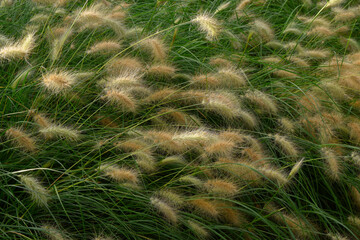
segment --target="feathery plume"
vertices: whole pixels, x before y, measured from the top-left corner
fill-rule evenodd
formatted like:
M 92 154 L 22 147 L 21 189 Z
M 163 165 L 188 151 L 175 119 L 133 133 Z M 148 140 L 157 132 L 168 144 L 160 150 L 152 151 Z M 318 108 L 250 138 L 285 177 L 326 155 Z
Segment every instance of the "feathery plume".
M 43 135 L 45 139 L 52 139 L 56 138 L 65 139 L 69 141 L 78 141 L 80 138 L 81 137 L 80 132 L 69 127 L 67 127 L 61 126 L 53 124 L 52 125 L 40 129 L 39 132 Z
M 355 227 L 359 229 L 360 229 L 360 218 L 355 216 L 349 216 L 348 219 L 347 219 L 350 224 Z
M 283 117 L 279 119 L 278 120 L 280 127 L 284 132 L 289 133 L 293 133 L 295 132 L 295 128 L 294 121 L 293 123 L 290 119 Z
M 358 209 L 360 209 L 360 193 L 356 187 L 355 186 L 351 186 L 350 193 L 351 196 L 353 201 L 353 205 Z
M 216 74 L 213 76 L 218 79 L 219 79 L 220 85 L 222 87 L 230 88 L 237 87 L 243 87 L 247 85 L 247 83 L 245 75 L 240 71 L 234 68 L 220 68 Z
M 147 52 L 157 61 L 162 62 L 165 60 L 166 60 L 167 56 L 168 49 L 165 44 L 160 38 L 156 37 L 151 37 L 153 38 L 148 38 L 141 40 L 140 41 L 138 45 L 140 49 L 141 49 Z
M 149 69 L 147 71 L 148 74 L 155 77 L 161 77 L 168 78 L 173 77 L 176 71 L 176 68 L 167 64 L 156 64 L 149 67 Z
M 0 59 L 8 60 L 19 59 L 23 59 L 27 60 L 31 52 L 35 46 L 35 33 L 28 33 L 23 39 L 13 43 L 8 43 L 4 46 L 0 48 Z
M 173 154 L 182 153 L 186 150 L 186 146 L 178 142 L 174 141 L 173 136 L 174 138 L 174 133 L 162 131 L 158 131 L 150 130 L 151 131 L 147 131 L 144 135 L 145 140 L 148 140 L 154 144 L 156 145 L 154 146 L 168 153 Z
M 261 39 L 265 43 L 270 41 L 274 39 L 275 38 L 275 34 L 274 31 L 268 23 L 262 20 L 256 19 L 252 24 L 252 31 L 254 31 Z
M 275 143 L 279 146 L 284 154 L 292 158 L 297 157 L 299 154 L 297 148 L 294 143 L 289 140 L 286 136 L 282 136 L 279 134 L 273 134 L 275 135 L 271 135 L 274 139 Z
M 217 195 L 222 196 L 233 196 L 238 193 L 238 191 L 237 186 L 233 183 L 229 181 L 221 179 L 209 179 L 211 180 L 207 180 L 204 184 L 204 188 L 205 188 L 207 192 Z
M 130 89 L 133 87 L 138 87 L 142 86 L 142 81 L 141 77 L 142 77 L 138 72 L 134 72 L 127 71 L 119 73 L 115 78 L 114 76 L 104 81 L 104 85 L 105 89 L 116 89 L 120 90 L 125 89 Z
M 76 78 L 74 74 L 61 70 L 55 70 L 50 72 L 43 75 L 41 81 L 41 85 L 42 85 L 49 91 L 55 94 L 60 94 L 58 93 L 63 92 L 69 89 L 75 84 L 76 80 Z
M 176 224 L 178 221 L 178 216 L 175 210 L 165 202 L 155 197 L 151 197 L 150 199 L 150 203 L 154 206 L 156 210 L 160 212 L 166 219 L 168 221 L 173 224 Z
M 330 0 L 326 2 L 325 5 L 326 8 L 337 6 L 343 3 L 345 1 L 343 0 Z
M 232 153 L 235 147 L 235 144 L 232 142 L 224 140 L 217 140 L 204 148 L 205 152 L 205 153 L 210 156 L 212 155 L 219 156 L 231 156 Z
M 171 205 L 177 208 L 178 208 L 184 205 L 184 200 L 182 196 L 170 190 L 164 189 L 166 190 L 161 190 L 156 193 L 157 196 L 165 201 Z
M 304 161 L 304 158 L 302 159 L 295 164 L 291 170 L 288 176 L 288 179 L 290 179 L 294 177 L 298 172 L 302 166 Z
M 41 127 L 43 128 L 50 127 L 52 124 L 51 120 L 47 118 L 42 114 L 38 114 L 34 113 L 32 117 L 35 122 L 36 123 Z
M 271 114 L 275 114 L 278 112 L 278 108 L 274 100 L 268 95 L 260 91 L 256 90 L 254 91 L 248 91 L 244 96 L 247 100 L 254 104 L 259 108 L 261 112 Z
M 203 239 L 206 238 L 210 235 L 208 231 L 203 227 L 199 224 L 198 223 L 191 220 L 188 220 L 187 222 L 189 226 L 189 227 L 198 237 Z
M 35 152 L 37 149 L 37 147 L 34 139 L 32 138 L 26 133 L 22 130 L 18 128 L 15 128 L 11 127 L 5 132 L 5 136 L 11 141 L 13 145 L 22 149 L 28 152 Z
M 137 172 L 131 169 L 124 167 L 120 167 L 116 165 L 104 164 L 103 164 L 99 167 L 100 171 L 104 173 L 104 175 L 117 182 L 118 183 L 126 183 L 137 184 L 139 181 Z
M 312 227 L 303 220 L 298 217 L 285 213 L 281 212 L 281 210 L 276 208 L 273 203 L 270 203 L 265 205 L 265 209 L 270 213 L 272 218 L 279 223 L 284 225 L 288 228 L 297 236 L 303 238 L 307 238 L 311 232 L 312 228 L 309 227 Z
M 137 108 L 137 104 L 133 98 L 128 92 L 122 90 L 110 89 L 106 89 L 104 95 L 102 98 L 106 100 L 111 104 L 121 108 L 122 111 L 129 112 L 135 112 Z
M 43 187 L 40 183 L 35 177 L 28 175 L 19 175 L 20 180 L 21 182 L 24 186 L 31 196 L 31 199 L 39 206 L 41 206 L 46 207 L 48 203 L 49 199 L 49 193 L 47 189 Z
M 226 202 L 217 201 L 216 204 L 217 208 L 219 212 L 219 218 L 221 221 L 231 225 L 234 226 L 240 227 L 242 225 L 247 222 L 245 217 L 238 211 L 237 211 L 233 205 Z
M 329 240 L 351 240 L 347 237 L 343 236 L 338 233 L 330 233 L 326 235 L 331 239 Z
M 67 240 L 69 239 L 64 232 L 61 231 L 53 226 L 46 224 L 41 227 L 44 232 L 45 235 L 51 240 Z
M 262 168 L 258 168 L 258 171 L 265 177 L 271 180 L 272 181 L 276 181 L 277 184 L 281 186 L 286 185 L 289 181 L 289 180 L 285 174 L 279 170 L 272 167 L 260 167 Z
M 219 213 L 214 202 L 211 201 L 206 199 L 191 199 L 193 200 L 188 200 L 189 205 L 192 207 L 193 207 L 194 211 L 205 217 L 214 218 L 216 218 L 219 214 Z
M 156 169 L 156 165 L 154 157 L 149 153 L 145 151 L 141 151 L 133 153 L 134 158 L 135 156 L 136 162 L 142 171 L 149 173 L 154 172 Z
M 207 97 L 203 99 L 202 100 L 202 104 L 205 110 L 207 110 L 211 112 L 213 112 L 223 117 L 223 118 L 231 120 L 239 116 L 239 111 L 241 111 L 239 101 L 236 96 L 232 94 L 229 92 L 212 92 L 214 93 L 209 93 Z
M 338 180 L 340 179 L 341 171 L 342 167 L 340 162 L 338 158 L 335 153 L 330 149 L 325 147 L 321 149 L 321 155 L 323 159 L 324 159 L 326 163 L 327 169 L 325 169 L 329 177 L 334 180 Z
M 199 178 L 189 175 L 185 175 L 187 176 L 183 176 L 177 180 L 181 181 L 179 182 L 187 183 L 195 186 L 199 188 L 202 188 L 203 184 L 203 183 Z
M 116 148 L 125 152 L 130 152 L 141 151 L 146 153 L 151 154 L 151 149 L 148 143 L 140 139 L 131 139 L 123 141 L 119 142 L 113 144 Z
M 143 69 L 144 68 L 142 63 L 136 58 L 130 57 L 124 57 L 122 58 L 116 58 L 112 60 L 107 64 L 106 64 L 105 68 L 108 74 L 112 75 L 116 75 L 120 74 L 124 72 L 130 72 L 135 73 L 138 75 Z
M 349 127 L 350 131 L 350 137 L 354 142 L 355 143 L 358 145 L 360 145 L 360 123 L 356 122 L 351 122 L 346 125 Z
M 118 52 L 121 48 L 121 46 L 118 42 L 109 40 L 107 41 L 102 41 L 97 43 L 90 47 L 90 49 L 85 52 L 88 54 L 110 54 Z
M 204 12 L 206 13 L 199 14 L 194 18 L 191 21 L 199 26 L 200 31 L 205 32 L 206 36 L 206 37 L 209 41 L 216 40 L 221 32 L 221 26 L 217 19 L 216 19 L 208 13 Z
M 210 59 L 209 64 L 214 66 L 227 69 L 227 68 L 232 69 L 230 68 L 234 67 L 233 63 L 230 61 L 220 57 L 215 57 Z
M 177 155 L 173 156 L 167 157 L 160 161 L 159 164 L 164 166 L 171 165 L 183 165 L 183 166 L 187 164 L 187 163 L 183 157 L 181 156 L 175 156 Z

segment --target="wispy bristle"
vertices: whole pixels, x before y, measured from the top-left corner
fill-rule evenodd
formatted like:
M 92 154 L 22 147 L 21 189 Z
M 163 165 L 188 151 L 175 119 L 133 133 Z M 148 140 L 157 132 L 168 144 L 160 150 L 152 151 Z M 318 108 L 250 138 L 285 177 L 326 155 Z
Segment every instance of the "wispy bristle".
M 204 185 L 205 189 L 210 193 L 222 196 L 232 196 L 236 194 L 237 194 L 238 190 L 236 185 L 233 183 L 232 182 L 221 179 L 213 179 L 205 182 Z
M 49 197 L 49 193 L 47 189 L 41 185 L 39 181 L 34 177 L 29 175 L 20 175 L 20 180 L 21 182 L 24 186 L 31 196 L 31 199 L 38 205 L 43 207 L 48 205 Z
M 189 226 L 189 227 L 198 237 L 203 238 L 207 238 L 209 236 L 209 232 L 203 227 L 199 224 L 198 223 L 191 220 L 188 220 L 187 222 Z
M 321 151 L 322 158 L 324 159 L 326 164 L 326 168 L 325 170 L 329 177 L 334 180 L 338 180 L 340 179 L 342 167 L 340 161 L 333 151 L 334 150 L 332 150 L 328 148 L 322 148 Z
M 277 184 L 282 186 L 287 184 L 288 183 L 288 179 L 286 174 L 285 174 L 279 170 L 272 167 L 260 167 L 259 170 L 260 174 L 264 175 L 265 177 L 270 179 L 271 181 L 275 181 Z
M 261 112 L 271 114 L 275 114 L 278 112 L 278 108 L 274 100 L 268 95 L 262 92 L 258 91 L 248 91 L 245 95 L 244 97 L 259 108 Z
M 173 224 L 176 224 L 178 221 L 178 216 L 175 210 L 175 209 L 170 206 L 165 202 L 155 197 L 153 197 L 149 199 L 151 203 L 155 208 L 158 211 L 164 216 L 166 220 Z
M 211 41 L 214 40 L 216 40 L 221 32 L 221 26 L 217 19 L 216 19 L 209 14 L 207 13 L 201 13 L 203 14 L 198 14 L 196 17 L 191 20 L 192 22 L 198 24 L 200 31 L 201 31 L 205 32 L 206 36 L 207 39 Z
M 106 71 L 111 75 L 116 75 L 120 74 L 124 72 L 128 72 L 139 73 L 143 70 L 143 66 L 141 62 L 136 58 L 130 57 L 125 57 L 121 58 L 116 58 L 109 62 L 106 66 Z
M 287 156 L 291 157 L 292 158 L 297 157 L 299 154 L 298 150 L 294 143 L 292 142 L 286 137 L 279 134 L 274 134 L 276 135 L 272 135 L 276 144 L 280 147 L 281 151 Z
M 195 212 L 196 212 L 206 217 L 216 218 L 217 217 L 219 213 L 214 202 L 211 201 L 206 199 L 192 199 L 194 200 L 189 200 L 188 203 L 194 208 Z
M 61 138 L 64 139 L 71 141 L 75 141 L 79 140 L 81 136 L 79 131 L 73 129 L 69 127 L 66 127 L 52 124 L 52 125 L 40 129 L 39 132 L 47 139 Z
M 56 70 L 51 72 L 50 72 L 43 75 L 41 80 L 41 84 L 49 91 L 56 94 L 63 92 L 70 89 L 75 83 L 76 79 L 75 75 L 69 72 L 64 71 L 60 70 Z
M 213 143 L 205 147 L 205 153 L 210 156 L 214 155 L 217 156 L 231 156 L 232 153 L 234 149 L 235 145 L 233 142 L 221 140 L 218 140 Z
M 131 169 L 124 167 L 120 167 L 116 165 L 102 164 L 99 169 L 108 177 L 119 183 L 126 183 L 137 184 L 139 181 L 137 172 Z
M 148 74 L 152 76 L 159 77 L 166 77 L 168 78 L 174 76 L 175 72 L 176 72 L 176 68 L 172 66 L 164 64 L 155 64 L 157 65 L 152 65 L 147 71 Z
M 171 205 L 177 208 L 178 208 L 184 205 L 184 200 L 182 196 L 172 191 L 167 189 L 162 189 L 164 190 L 161 190 L 156 193 L 159 197 L 160 198 L 164 200 Z
M 36 144 L 34 139 L 32 138 L 26 133 L 22 130 L 18 128 L 12 128 L 14 127 L 10 128 L 5 132 L 6 137 L 13 143 L 13 145 L 22 149 L 29 152 L 35 152 L 37 148 Z
M 28 59 L 28 58 L 31 53 L 31 52 L 35 46 L 35 35 L 34 33 L 30 33 L 23 38 L 23 39 L 13 43 L 9 43 L 4 46 L 0 48 L 0 59 L 8 60 L 19 59 Z
M 180 179 L 179 177 L 179 181 L 185 183 L 193 185 L 199 188 L 201 188 L 203 186 L 203 182 L 198 178 L 194 176 L 188 175 L 184 176 L 183 175 Z
M 156 37 L 151 37 L 153 38 L 148 38 L 140 41 L 139 43 L 139 47 L 144 50 L 148 52 L 156 61 L 161 61 L 159 62 L 166 60 L 167 56 L 168 49 L 165 44 L 160 38 Z
M 48 238 L 48 239 L 53 240 L 67 240 L 68 238 L 65 233 L 55 227 L 48 224 L 46 224 L 41 227 L 41 228 L 44 233 Z
M 108 89 L 110 90 L 105 90 L 105 92 L 103 98 L 109 102 L 111 104 L 121 108 L 122 111 L 129 112 L 135 112 L 137 108 L 137 104 L 133 98 L 132 96 L 125 91 L 113 89 Z
M 91 54 L 109 54 L 118 52 L 121 48 L 121 46 L 118 42 L 114 41 L 102 41 L 100 42 L 99 42 L 90 47 L 90 49 L 86 51 L 86 53 Z
M 275 37 L 274 31 L 270 25 L 266 22 L 258 19 L 254 21 L 252 25 L 252 30 L 260 36 L 261 40 L 264 42 L 268 42 L 274 39 Z
M 304 160 L 303 158 L 302 160 L 298 161 L 293 167 L 290 172 L 288 176 L 288 179 L 290 179 L 294 177 L 299 171 L 303 164 Z

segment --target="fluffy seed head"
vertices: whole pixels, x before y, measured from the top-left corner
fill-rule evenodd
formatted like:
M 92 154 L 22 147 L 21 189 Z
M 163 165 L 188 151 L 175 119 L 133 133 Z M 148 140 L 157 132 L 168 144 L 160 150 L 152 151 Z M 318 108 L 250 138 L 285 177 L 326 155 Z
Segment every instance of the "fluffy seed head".
M 161 61 L 159 62 L 166 60 L 167 56 L 168 49 L 160 38 L 156 37 L 151 37 L 153 38 L 148 38 L 140 41 L 139 45 L 140 49 L 141 49 L 149 53 L 153 57 L 155 61 Z
M 274 39 L 275 37 L 274 31 L 268 23 L 262 20 L 258 20 L 258 19 L 254 21 L 252 25 L 252 30 L 260 36 L 262 41 L 264 42 L 268 42 Z
M 111 104 L 121 108 L 122 111 L 129 112 L 135 112 L 137 108 L 137 105 L 134 99 L 126 91 L 113 89 L 107 89 L 109 90 L 105 90 L 105 92 L 103 98 L 109 102 Z
M 28 152 L 35 152 L 37 148 L 35 142 L 35 140 L 33 139 L 26 133 L 20 129 L 11 127 L 5 133 L 6 137 L 11 141 L 13 145 L 22 149 Z
M 90 47 L 90 49 L 85 52 L 88 54 L 109 54 L 118 52 L 121 48 L 121 46 L 118 42 L 114 41 L 103 41 L 99 42 Z
M 204 186 L 207 192 L 221 196 L 232 196 L 236 194 L 237 194 L 238 190 L 236 185 L 233 183 L 229 181 L 221 179 L 210 179 L 212 180 L 207 180 L 204 184 Z
M 17 42 L 11 43 L 9 43 L 4 46 L 0 48 L 0 59 L 8 60 L 19 59 L 27 59 L 35 46 L 35 34 L 33 33 L 29 33 L 21 40 Z
M 170 156 L 165 158 L 159 162 L 162 165 L 186 165 L 186 161 L 185 160 L 182 156 Z
M 31 196 L 31 199 L 39 206 L 47 206 L 49 199 L 49 193 L 47 189 L 43 187 L 40 183 L 35 177 L 28 175 L 20 175 L 19 177 L 21 182 L 24 186 Z
M 304 159 L 302 159 L 296 163 L 291 170 L 288 176 L 288 179 L 290 179 L 294 177 L 298 172 L 302 166 Z
M 213 143 L 205 147 L 205 153 L 210 156 L 212 155 L 219 156 L 230 156 L 234 149 L 235 145 L 233 142 L 222 140 L 218 140 Z
M 41 227 L 44 232 L 45 235 L 51 240 L 67 240 L 66 234 L 61 231 L 53 226 L 46 224 Z
M 188 224 L 190 229 L 200 238 L 207 238 L 209 235 L 208 231 L 203 227 L 199 224 L 191 220 L 188 220 L 187 222 Z
M 100 172 L 101 170 L 104 174 L 106 176 L 118 183 L 126 183 L 137 184 L 139 181 L 137 172 L 131 169 L 124 167 L 120 167 L 116 165 L 102 164 L 100 167 Z
M 257 90 L 255 91 L 248 91 L 245 95 L 244 97 L 259 108 L 261 112 L 271 114 L 275 114 L 278 112 L 278 108 L 275 102 L 271 97 L 264 93 Z
M 69 141 L 76 141 L 80 139 L 80 135 L 79 131 L 73 129 L 69 127 L 66 127 L 52 124 L 52 125 L 43 128 L 38 131 L 43 135 L 45 139 L 51 139 L 58 138 L 65 139 Z
M 277 184 L 282 186 L 287 184 L 289 182 L 287 177 L 284 173 L 279 170 L 272 167 L 262 167 L 258 169 L 260 173 L 261 174 L 268 178 L 272 181 L 276 181 Z
M 156 64 L 152 66 L 147 70 L 147 73 L 152 76 L 159 77 L 163 77 L 168 78 L 174 76 L 176 70 L 177 69 L 172 66 L 164 64 Z
M 178 208 L 179 207 L 180 207 L 184 204 L 184 200 L 182 196 L 170 190 L 168 190 L 164 189 L 166 190 L 161 190 L 156 193 L 157 196 L 165 201 L 171 205 Z
M 203 14 L 198 14 L 194 19 L 193 17 L 192 22 L 198 25 L 200 30 L 200 31 L 205 32 L 206 36 L 207 39 L 211 41 L 214 40 L 216 40 L 221 32 L 221 26 L 217 19 L 216 19 L 209 14 L 207 13 L 201 13 Z
M 285 155 L 291 157 L 291 158 L 296 157 L 299 155 L 297 148 L 293 142 L 292 142 L 286 137 L 279 134 L 274 134 L 273 137 L 275 142 L 281 149 Z
M 332 150 L 328 148 L 322 148 L 321 151 L 322 158 L 325 160 L 326 164 L 326 169 L 325 169 L 328 175 L 331 179 L 336 180 L 336 181 L 340 179 L 342 166 L 338 158 Z
M 219 213 L 214 202 L 211 201 L 206 199 L 192 199 L 194 200 L 189 200 L 188 203 L 189 203 L 191 207 L 193 207 L 196 212 L 204 216 L 205 217 L 215 218 L 217 217 Z
M 51 126 L 52 123 L 50 119 L 48 119 L 42 114 L 35 114 L 31 117 L 33 117 L 33 119 L 40 127 L 45 128 Z
M 351 122 L 346 125 L 349 127 L 350 131 L 350 137 L 353 141 L 355 143 L 358 145 L 360 145 L 360 123 L 356 122 Z
M 203 186 L 203 182 L 198 178 L 194 176 L 188 175 L 184 176 L 180 178 L 179 177 L 179 181 L 185 183 L 193 185 L 200 188 Z
M 222 68 L 218 70 L 218 72 L 213 76 L 218 79 L 219 79 L 221 88 L 222 87 L 228 88 L 232 88 L 243 87 L 247 85 L 247 82 L 244 74 L 240 71 L 234 68 Z
M 150 202 L 156 210 L 162 214 L 165 218 L 168 221 L 173 224 L 176 224 L 178 221 L 178 216 L 174 208 L 169 205 L 165 202 L 161 200 L 156 197 L 152 197 L 151 199 L 150 197 Z
M 72 73 L 60 70 L 57 70 L 53 71 L 43 75 L 41 80 L 41 84 L 49 91 L 56 94 L 63 92 L 70 89 L 75 83 L 76 79 L 74 75 Z
M 360 193 L 355 186 L 351 186 L 350 193 L 351 196 L 353 201 L 353 205 L 358 209 L 360 209 Z
M 111 75 L 116 75 L 120 74 L 124 72 L 132 72 L 138 74 L 143 70 L 143 66 L 141 62 L 136 58 L 130 57 L 124 57 L 122 58 L 118 58 L 114 59 L 107 64 L 106 67 L 106 71 Z

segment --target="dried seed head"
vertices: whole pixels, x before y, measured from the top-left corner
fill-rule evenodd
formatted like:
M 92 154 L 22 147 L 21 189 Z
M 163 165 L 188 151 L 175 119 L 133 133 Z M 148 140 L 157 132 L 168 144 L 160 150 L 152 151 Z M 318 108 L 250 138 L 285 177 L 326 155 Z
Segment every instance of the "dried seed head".
M 199 224 L 198 223 L 191 220 L 188 220 L 187 222 L 189 226 L 189 227 L 198 237 L 202 239 L 206 238 L 210 235 L 208 231 L 203 227 Z
M 131 72 L 139 74 L 143 69 L 143 65 L 142 64 L 137 58 L 129 57 L 125 57 L 121 58 L 116 58 L 110 61 L 106 66 L 106 71 L 111 75 L 116 75 L 120 74 L 124 72 Z
M 40 129 L 39 132 L 43 135 L 45 139 L 52 139 L 56 138 L 65 139 L 69 141 L 78 141 L 80 138 L 81 137 L 80 132 L 69 127 L 67 127 L 61 126 L 53 124 L 52 125 Z
M 28 152 L 35 152 L 37 148 L 36 144 L 34 139 L 32 138 L 26 133 L 22 130 L 18 128 L 16 128 L 10 127 L 5 133 L 6 137 L 11 141 L 13 145 L 22 149 Z
M 118 42 L 114 41 L 103 41 L 99 42 L 90 47 L 90 49 L 85 52 L 88 54 L 110 54 L 118 52 L 121 48 L 121 46 Z
M 297 148 L 293 142 L 292 142 L 286 137 L 279 134 L 274 134 L 276 135 L 272 135 L 276 144 L 279 146 L 285 155 L 290 157 L 291 158 L 297 157 L 299 154 Z
M 258 19 L 254 21 L 252 25 L 252 31 L 254 31 L 259 37 L 260 35 L 261 40 L 266 43 L 274 39 L 275 38 L 275 34 L 274 31 L 268 23 L 262 20 L 258 20 Z
M 238 191 L 237 186 L 233 183 L 229 181 L 221 179 L 210 179 L 212 180 L 207 180 L 204 184 L 204 186 L 207 192 L 217 195 L 222 196 L 233 196 L 238 193 Z
M 164 43 L 160 38 L 156 37 L 151 37 L 153 38 L 146 38 L 142 40 L 140 40 L 139 45 L 140 49 L 141 49 L 149 53 L 153 57 L 155 61 L 159 61 L 161 62 L 166 60 L 167 56 L 168 49 Z
M 43 75 L 41 80 L 41 84 L 49 91 L 56 94 L 63 92 L 70 89 L 75 83 L 76 82 L 76 78 L 74 74 L 60 70 L 57 70 L 53 71 Z
M 155 197 L 151 197 L 153 198 L 150 198 L 150 203 L 154 206 L 156 210 L 162 214 L 165 218 L 166 220 L 173 224 L 176 224 L 178 221 L 178 216 L 175 209 L 169 205 L 165 202 Z
M 151 76 L 157 77 L 161 77 L 168 78 L 173 77 L 176 72 L 176 68 L 172 66 L 164 64 L 154 64 L 156 65 L 152 65 L 147 71 L 147 73 Z
M 201 31 L 205 32 L 206 36 L 207 39 L 211 41 L 217 39 L 221 32 L 221 26 L 217 19 L 216 19 L 213 17 L 208 13 L 201 13 L 203 14 L 198 14 L 196 17 L 191 20 L 193 23 L 198 24 L 200 31 Z
M 288 176 L 288 179 L 290 179 L 294 177 L 298 172 L 302 166 L 302 165 L 304 161 L 304 159 L 302 159 L 296 163 L 291 170 Z
M 196 211 L 194 212 L 200 213 L 198 214 L 205 216 L 203 217 L 215 218 L 217 217 L 219 213 L 214 202 L 206 199 L 194 199 L 188 201 L 189 205 Z
M 20 180 L 21 182 L 24 186 L 31 196 L 31 199 L 39 206 L 46 207 L 48 203 L 49 199 L 49 193 L 47 189 L 43 187 L 40 183 L 35 177 L 28 175 L 20 175 Z
M 139 181 L 137 172 L 131 169 L 124 167 L 120 167 L 116 165 L 103 164 L 99 167 L 100 171 L 104 173 L 104 175 L 110 178 L 118 183 L 126 183 L 137 184 Z
M 133 98 L 128 92 L 121 90 L 111 89 L 107 89 L 109 90 L 105 90 L 105 92 L 103 98 L 109 102 L 111 104 L 121 108 L 122 111 L 129 112 L 135 112 L 137 108 L 137 104 Z
M 325 169 L 329 177 L 334 180 L 337 181 L 340 179 L 342 167 L 340 161 L 336 155 L 331 149 L 325 147 L 321 149 L 321 153 L 322 157 L 325 161 L 326 165 L 326 169 Z
M 31 52 L 35 46 L 35 33 L 28 33 L 23 39 L 13 43 L 8 43 L 4 46 L 0 48 L 0 59 L 9 60 L 18 59 L 22 60 L 23 59 L 27 60 Z
M 70 239 L 66 236 L 67 234 L 61 231 L 53 226 L 46 224 L 41 227 L 44 234 L 49 238 L 47 239 L 54 240 L 67 240 Z
M 248 91 L 245 95 L 244 97 L 253 104 L 257 106 L 259 108 L 261 112 L 269 114 L 275 114 L 278 112 L 278 108 L 274 100 L 268 95 L 260 91 L 256 90 L 257 91 Z

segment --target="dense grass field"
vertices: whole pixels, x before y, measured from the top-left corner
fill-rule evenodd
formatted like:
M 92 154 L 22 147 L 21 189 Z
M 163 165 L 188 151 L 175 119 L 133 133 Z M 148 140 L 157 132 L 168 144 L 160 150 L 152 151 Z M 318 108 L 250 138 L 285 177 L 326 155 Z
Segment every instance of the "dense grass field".
M 0 0 L 0 239 L 83 239 L 100 240 L 123 239 L 247 239 L 327 239 L 331 240 L 360 239 L 360 3 L 356 0 L 228 0 L 128 0 Z

